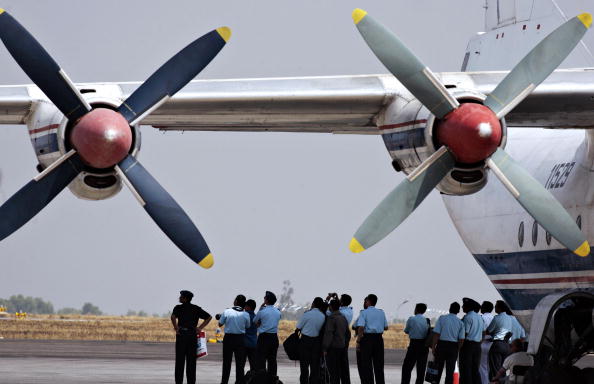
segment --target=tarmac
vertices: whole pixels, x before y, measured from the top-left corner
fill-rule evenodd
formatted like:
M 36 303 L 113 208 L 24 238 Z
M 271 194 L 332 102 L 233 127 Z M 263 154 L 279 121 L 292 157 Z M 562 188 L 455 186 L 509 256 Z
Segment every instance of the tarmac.
M 101 341 L 9 340 L 4 338 L 0 343 L 0 384 L 32 384 L 119 383 L 137 384 L 142 383 L 173 383 L 174 355 L 174 343 L 117 342 Z M 199 360 L 197 366 L 197 384 L 219 384 L 221 377 L 222 344 L 208 344 L 208 356 Z M 385 375 L 387 383 L 400 383 L 401 367 L 405 350 L 385 350 Z M 282 382 L 286 384 L 299 383 L 299 364 L 289 360 L 281 347 L 278 354 L 278 373 Z M 360 384 L 356 364 L 351 364 L 351 383 Z M 354 350 L 350 350 L 350 362 L 355 363 Z M 233 366 L 230 383 L 235 381 Z

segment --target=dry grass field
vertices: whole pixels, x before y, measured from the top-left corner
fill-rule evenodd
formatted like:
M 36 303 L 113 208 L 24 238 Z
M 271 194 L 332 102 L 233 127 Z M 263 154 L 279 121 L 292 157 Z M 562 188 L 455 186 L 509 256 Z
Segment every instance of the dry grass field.
M 11 317 L 0 318 L 0 337 L 8 339 L 82 340 L 138 341 L 157 342 L 173 342 L 175 336 L 169 319 L 149 317 L 113 316 L 61 315 L 32 315 L 24 319 L 16 319 L 13 314 Z M 403 325 L 391 325 L 389 330 L 384 334 L 385 347 L 392 349 L 406 348 L 408 344 L 408 339 L 403 332 Z M 279 335 L 282 341 L 295 329 L 295 322 L 289 321 L 281 321 L 279 328 Z M 207 338 L 215 336 L 215 323 L 214 318 L 206 330 Z

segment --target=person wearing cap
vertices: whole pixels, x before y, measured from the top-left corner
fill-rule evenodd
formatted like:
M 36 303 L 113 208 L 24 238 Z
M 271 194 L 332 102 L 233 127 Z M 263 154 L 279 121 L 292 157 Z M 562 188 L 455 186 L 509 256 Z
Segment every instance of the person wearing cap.
M 497 314 L 493 319 L 485 332 L 493 337 L 493 343 L 489 351 L 489 377 L 492 378 L 496 375 L 501 368 L 504 360 L 509 354 L 509 345 L 508 341 L 512 334 L 512 318 L 506 313 L 508 308 L 504 301 L 498 300 L 495 305 L 495 311 Z
M 257 343 L 257 326 L 254 321 L 255 315 L 256 303 L 252 298 L 246 301 L 244 309 L 248 314 L 250 318 L 250 326 L 246 330 L 245 336 L 246 356 L 250 366 L 250 370 L 255 371 L 257 368 L 257 355 L 256 351 Z
M 246 329 L 250 326 L 251 322 L 249 314 L 244 311 L 246 300 L 245 296 L 240 294 L 236 296 L 232 307 L 225 310 L 219 318 L 219 327 L 224 326 L 225 334 L 223 340 L 223 354 L 222 375 L 221 384 L 228 384 L 230 374 L 233 355 L 235 355 L 236 375 L 236 384 L 244 384 L 244 371 L 246 355 L 245 344 L 245 337 Z
M 341 302 L 337 299 L 334 299 L 329 303 L 331 314 L 326 320 L 322 343 L 322 348 L 326 361 L 326 365 L 330 374 L 330 382 L 333 384 L 346 384 L 343 378 L 348 376 L 350 381 L 350 375 L 345 375 L 343 371 L 349 371 L 348 361 L 344 356 L 348 350 L 346 349 L 350 340 L 350 334 L 349 325 L 345 316 L 340 311 Z
M 489 350 L 492 344 L 492 338 L 490 335 L 486 334 L 483 339 L 481 346 L 481 357 L 480 370 L 481 380 L 482 384 L 490 384 L 489 375 L 489 371 L 488 358 Z M 494 306 L 492 302 L 488 301 L 483 301 L 480 311 L 481 311 L 481 316 L 484 322 L 485 328 L 488 328 L 494 316 L 492 313 Z
M 186 372 L 187 384 L 196 384 L 197 336 L 207 324 L 211 321 L 212 317 L 200 307 L 190 303 L 193 297 L 193 293 L 186 290 L 181 290 L 179 300 L 180 304 L 175 306 L 172 312 L 171 319 L 176 335 L 176 340 L 175 349 L 176 353 L 175 366 L 175 384 L 183 384 L 184 365 L 186 365 Z M 199 318 L 203 320 L 199 326 L 198 324 Z
M 437 321 L 433 333 L 433 337 L 432 350 L 438 370 L 438 382 L 440 381 L 444 366 L 444 364 L 446 369 L 445 384 L 453 384 L 453 376 L 460 346 L 464 341 L 465 336 L 464 325 L 457 315 L 460 310 L 460 304 L 454 301 L 450 306 L 449 310 L 449 314 L 440 316 Z
M 316 297 L 313 301 L 310 309 L 303 314 L 297 323 L 295 332 L 300 333 L 299 353 L 300 367 L 300 384 L 314 384 L 318 383 L 320 375 L 320 363 L 321 349 L 320 332 L 326 320 L 326 316 L 319 310 L 324 300 L 320 297 Z
M 410 384 L 412 370 L 416 366 L 416 384 L 423 384 L 428 355 L 428 348 L 425 343 L 430 327 L 430 321 L 423 315 L 427 309 L 427 305 L 423 303 L 417 303 L 414 311 L 414 315 L 408 318 L 404 331 L 409 337 L 410 341 L 402 367 L 402 375 L 401 384 Z
M 361 312 L 356 324 L 358 329 L 357 338 L 358 349 L 360 347 L 362 370 L 363 375 L 362 384 L 373 384 L 375 379 L 375 383 L 380 384 L 385 384 L 384 369 L 384 344 L 382 335 L 384 331 L 388 329 L 388 323 L 384 311 L 375 307 L 378 299 L 375 294 L 369 294 L 365 299 L 366 309 Z
M 273 377 L 277 377 L 277 352 L 279 344 L 277 333 L 278 333 L 278 326 L 281 316 L 280 312 L 274 305 L 277 299 L 275 294 L 267 290 L 266 292 L 263 303 L 254 320 L 258 328 L 257 353 L 259 362 L 258 369 L 267 371 Z
M 481 344 L 485 329 L 483 318 L 477 313 L 480 309 L 480 304 L 474 300 L 469 298 L 463 298 L 463 304 L 462 308 L 465 315 L 462 320 L 465 332 L 465 339 L 459 354 L 460 384 L 481 384 L 480 371 Z

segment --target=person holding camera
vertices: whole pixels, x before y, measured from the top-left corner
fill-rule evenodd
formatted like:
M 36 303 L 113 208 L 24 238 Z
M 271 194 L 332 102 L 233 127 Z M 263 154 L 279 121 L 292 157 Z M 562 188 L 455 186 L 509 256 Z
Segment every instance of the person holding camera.
M 258 327 L 257 351 L 258 361 L 258 370 L 265 371 L 272 377 L 277 377 L 277 353 L 279 344 L 278 335 L 278 325 L 281 318 L 281 313 L 274 305 L 277 300 L 276 295 L 272 292 L 266 291 L 263 304 L 253 320 Z
M 221 384 L 228 384 L 230 373 L 233 355 L 235 355 L 236 374 L 236 384 L 244 384 L 244 370 L 246 357 L 245 340 L 246 329 L 251 325 L 249 314 L 244 311 L 246 300 L 245 296 L 240 294 L 235 298 L 233 307 L 225 310 L 222 314 L 216 316 L 220 326 L 225 326 L 225 334 L 223 340 L 223 354 L 222 375 Z
M 330 375 L 330 382 L 333 384 L 350 384 L 350 378 L 348 362 L 348 358 L 345 356 L 348 352 L 348 346 L 350 339 L 350 334 L 349 325 L 345 316 L 340 311 L 340 301 L 336 298 L 330 301 L 330 305 L 331 315 L 327 318 L 323 338 L 322 345 L 323 353 L 326 358 L 326 362 Z M 344 381 L 346 377 L 348 381 Z

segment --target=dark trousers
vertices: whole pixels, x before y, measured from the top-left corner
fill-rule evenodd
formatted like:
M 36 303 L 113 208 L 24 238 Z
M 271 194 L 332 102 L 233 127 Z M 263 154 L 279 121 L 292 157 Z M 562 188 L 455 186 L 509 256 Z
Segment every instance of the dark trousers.
M 446 373 L 445 380 L 445 384 L 453 384 L 453 376 L 455 369 L 456 361 L 458 357 L 458 342 L 452 342 L 439 340 L 436 349 L 436 353 L 435 360 L 437 365 L 438 371 L 439 382 L 441 378 L 444 366 L 445 364 Z
M 276 333 L 263 333 L 258 336 L 257 343 L 258 369 L 265 370 L 271 375 L 275 377 L 277 376 L 277 352 L 279 344 L 278 337 Z
M 244 384 L 244 370 L 246 357 L 246 353 L 244 339 L 244 334 L 232 334 L 226 333 L 223 340 L 223 354 L 222 375 L 221 384 L 227 384 L 229 380 L 233 355 L 235 355 L 236 375 L 236 384 Z
M 196 384 L 196 370 L 197 348 L 197 334 L 194 332 L 184 332 L 180 331 L 180 334 L 176 335 L 176 339 L 175 350 L 176 354 L 175 365 L 175 384 L 182 384 L 183 382 L 184 365 L 186 365 L 186 370 L 187 384 Z
M 342 358 L 341 367 L 342 367 L 340 373 L 341 380 L 341 384 L 350 384 L 350 368 L 348 354 L 349 346 L 348 348 L 348 344 L 344 349 L 343 360 Z
M 310 337 L 305 335 L 301 335 L 299 346 L 300 370 L 300 384 L 315 384 L 319 383 L 320 373 L 321 343 L 319 337 Z
M 356 350 L 356 358 L 357 368 L 361 384 L 363 382 L 363 378 L 364 374 L 363 364 L 361 360 L 361 355 L 360 346 L 358 346 Z
M 465 340 L 460 350 L 459 357 L 460 380 L 460 384 L 481 384 L 480 370 L 481 354 L 481 343 L 472 341 Z
M 374 377 L 376 384 L 385 384 L 384 373 L 384 344 L 382 334 L 364 334 L 360 342 L 361 356 L 361 363 L 363 370 L 362 384 L 374 384 Z
M 246 347 L 246 352 L 247 360 L 249 361 L 250 369 L 250 370 L 254 371 L 257 370 L 257 352 L 255 347 Z
M 502 366 L 503 362 L 510 352 L 508 342 L 500 340 L 494 340 L 489 352 L 488 360 L 489 364 L 489 377 L 490 379 L 494 377 Z
M 411 339 L 407 351 L 402 367 L 402 375 L 401 384 L 409 384 L 411 379 L 411 373 L 415 365 L 417 374 L 415 384 L 423 384 L 428 355 L 428 347 L 425 346 L 425 339 Z
M 348 357 L 345 356 L 348 350 L 344 348 L 330 348 L 327 352 L 326 358 L 326 362 L 330 375 L 330 380 L 331 384 L 345 384 L 344 378 L 345 376 L 345 371 L 348 375 L 349 368 L 348 363 Z M 350 376 L 349 379 L 350 382 Z

